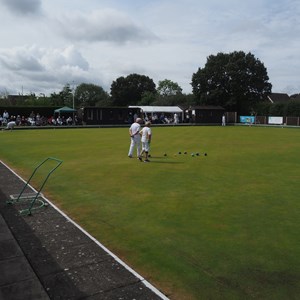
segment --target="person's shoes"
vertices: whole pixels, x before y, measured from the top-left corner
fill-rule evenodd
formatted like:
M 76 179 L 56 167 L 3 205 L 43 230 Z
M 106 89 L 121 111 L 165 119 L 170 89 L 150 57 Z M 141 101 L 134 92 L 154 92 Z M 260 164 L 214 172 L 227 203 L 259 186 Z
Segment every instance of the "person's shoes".
M 142 163 L 142 157 L 138 157 L 138 158 Z
M 146 159 L 143 161 L 146 163 L 150 162 L 150 160 Z
M 127 156 L 130 158 L 132 158 L 132 156 L 130 155 Z

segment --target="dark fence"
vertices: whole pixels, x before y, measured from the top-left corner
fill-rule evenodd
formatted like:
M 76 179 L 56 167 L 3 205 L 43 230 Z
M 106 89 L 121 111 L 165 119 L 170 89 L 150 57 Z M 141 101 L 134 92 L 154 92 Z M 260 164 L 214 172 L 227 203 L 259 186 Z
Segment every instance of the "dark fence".
M 139 115 L 140 113 L 139 109 L 120 107 L 85 107 L 77 111 L 77 114 L 80 121 L 78 124 L 82 124 L 82 120 L 84 125 L 111 125 L 130 124 L 133 120 L 133 115 Z M 223 108 L 217 107 L 193 107 L 194 114 L 194 118 L 191 123 L 202 124 L 210 124 L 221 125 L 222 120 L 222 116 L 224 112 Z M 2 116 L 4 111 L 7 110 L 10 116 L 25 116 L 27 119 L 33 111 L 35 115 L 39 114 L 43 119 L 48 120 L 55 115 L 54 111 L 60 107 L 24 107 L 11 106 L 7 107 L 0 107 L 0 116 Z M 282 123 L 277 125 L 296 126 L 300 126 L 300 117 L 295 117 L 286 116 L 277 118 L 282 118 Z M 226 120 L 226 124 L 235 124 L 240 123 L 240 116 L 235 112 L 225 112 Z M 255 120 L 252 124 L 271 125 L 275 125 L 269 122 L 271 116 L 255 116 Z M 48 125 L 50 122 L 46 122 L 41 125 Z M 65 113 L 66 117 L 71 114 Z
M 78 113 L 82 120 L 84 125 L 112 125 L 129 124 L 133 123 L 134 115 L 139 115 L 139 108 L 111 107 L 83 107 Z

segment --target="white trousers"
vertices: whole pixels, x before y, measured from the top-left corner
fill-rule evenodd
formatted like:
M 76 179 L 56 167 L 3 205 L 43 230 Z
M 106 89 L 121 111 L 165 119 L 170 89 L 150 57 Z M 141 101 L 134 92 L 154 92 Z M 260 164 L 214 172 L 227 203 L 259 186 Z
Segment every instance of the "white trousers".
M 144 142 L 142 142 L 142 151 L 147 152 L 151 151 L 150 150 L 150 145 L 148 141 Z
M 133 156 L 134 149 L 136 146 L 137 150 L 137 157 L 139 157 L 141 152 L 141 140 L 140 136 L 136 136 L 131 138 L 130 148 L 129 149 L 128 156 Z

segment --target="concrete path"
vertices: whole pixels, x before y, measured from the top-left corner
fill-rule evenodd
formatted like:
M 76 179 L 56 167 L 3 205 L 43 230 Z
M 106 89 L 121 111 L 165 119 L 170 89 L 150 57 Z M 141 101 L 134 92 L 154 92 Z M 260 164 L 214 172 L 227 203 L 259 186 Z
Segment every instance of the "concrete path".
M 44 207 L 33 212 L 31 216 L 22 216 L 19 212 L 23 204 L 7 204 L 6 201 L 10 199 L 10 195 L 19 194 L 25 183 L 20 177 L 0 161 L 0 300 L 6 300 L 83 299 L 95 300 L 99 299 L 148 300 L 169 299 L 138 274 L 130 268 L 50 203 L 48 207 Z M 25 192 L 34 192 L 30 187 Z

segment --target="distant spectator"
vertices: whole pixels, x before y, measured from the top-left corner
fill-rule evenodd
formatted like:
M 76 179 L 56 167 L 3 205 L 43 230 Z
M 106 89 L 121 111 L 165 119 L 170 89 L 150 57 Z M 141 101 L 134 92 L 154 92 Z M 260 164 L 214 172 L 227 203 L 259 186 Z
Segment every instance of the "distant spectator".
M 222 116 L 222 126 L 226 126 L 226 118 L 224 113 Z
M 77 115 L 75 115 L 74 118 L 75 125 L 78 125 L 80 121 L 79 120 Z
M 162 113 L 159 118 L 161 123 L 165 123 L 165 119 L 164 121 L 165 117 L 163 113 Z
M 29 116 L 31 119 L 35 121 L 35 115 L 34 111 L 32 111 Z
M 42 125 L 41 124 L 41 117 L 39 113 L 37 113 L 35 117 L 35 124 L 38 126 Z
M 59 115 L 56 120 L 57 125 L 61 126 L 62 124 L 63 126 L 63 122 L 61 116 Z
M 28 118 L 27 119 L 27 124 L 31 126 L 34 126 L 35 124 L 35 119 L 34 119 L 30 117 Z
M 170 124 L 171 120 L 167 117 L 165 117 L 164 120 L 165 123 Z
M 190 117 L 188 113 L 187 112 L 185 122 L 188 123 L 190 122 Z
M 6 109 L 3 113 L 3 117 L 2 115 L 3 119 L 3 122 L 6 123 L 8 122 L 9 118 L 9 114 Z
M 52 125 L 56 126 L 57 124 L 57 119 L 56 121 L 55 117 L 52 117 L 51 121 L 51 125 Z
M 174 116 L 174 124 L 178 124 L 179 122 L 179 118 L 177 113 L 175 113 Z
M 21 125 L 21 116 L 19 115 L 17 115 L 16 120 L 16 125 L 19 126 Z
M 22 115 L 21 120 L 21 124 L 22 126 L 26 126 L 27 124 L 27 120 L 24 115 L 23 117 Z
M 66 121 L 67 123 L 67 125 L 72 125 L 73 121 L 72 117 L 70 116 L 69 116 Z
M 9 121 L 7 124 L 6 128 L 2 129 L 3 130 L 14 130 L 12 129 L 16 126 L 16 122 L 14 121 Z

